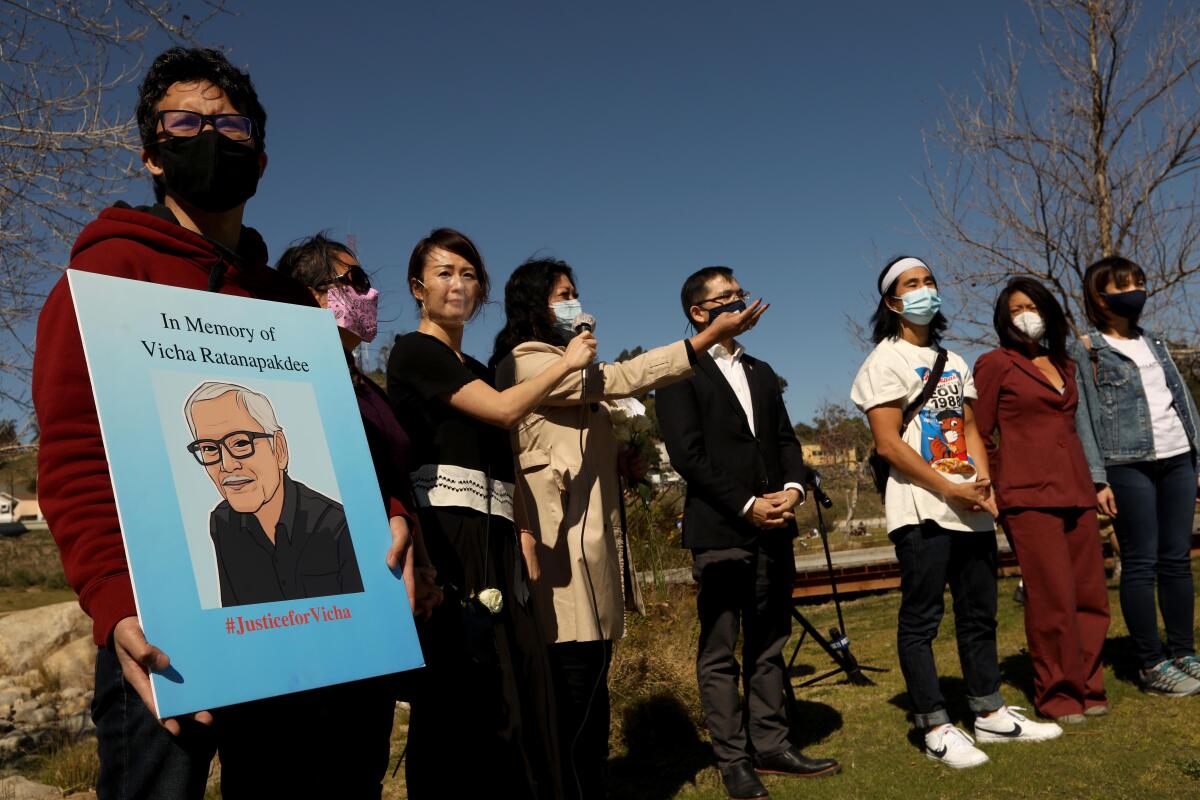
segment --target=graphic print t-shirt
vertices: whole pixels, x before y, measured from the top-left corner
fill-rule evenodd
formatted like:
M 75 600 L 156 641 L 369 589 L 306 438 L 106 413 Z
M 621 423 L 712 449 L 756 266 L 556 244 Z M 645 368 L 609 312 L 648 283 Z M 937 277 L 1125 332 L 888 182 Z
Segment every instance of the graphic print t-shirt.
M 966 451 L 963 408 L 965 400 L 974 400 L 977 396 L 969 367 L 960 356 L 950 351 L 936 391 L 904 430 L 903 441 L 919 453 L 929 465 L 952 481 L 973 481 L 977 471 Z M 851 399 L 862 412 L 900 399 L 906 404 L 918 399 L 936 359 L 938 351 L 932 347 L 920 347 L 898 338 L 882 341 L 863 363 L 852 385 Z M 884 503 L 888 531 L 927 520 L 952 531 L 993 531 L 994 523 L 988 512 L 961 512 L 946 502 L 942 496 L 915 485 L 896 469 L 891 469 Z

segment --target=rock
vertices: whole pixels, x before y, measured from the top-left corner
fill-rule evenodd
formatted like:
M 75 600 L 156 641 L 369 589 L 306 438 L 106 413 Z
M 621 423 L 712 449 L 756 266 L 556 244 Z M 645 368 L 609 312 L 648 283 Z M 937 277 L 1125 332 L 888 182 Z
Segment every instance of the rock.
M 88 791 L 75 793 L 67 796 L 64 800 L 97 800 L 97 795 L 95 791 L 90 790 Z
M 14 714 L 13 721 L 16 725 L 26 729 L 43 727 L 56 719 L 57 715 L 53 709 L 49 707 L 34 707 L 32 708 L 27 708 Z
M 44 666 L 46 671 L 57 678 L 62 687 L 83 691 L 93 686 L 97 649 L 90 634 L 75 639 L 52 653 L 45 659 Z
M 9 688 L 0 689 L 0 706 L 10 706 L 20 701 L 28 698 L 32 693 L 31 689 L 27 686 L 14 686 Z
M 7 760 L 19 754 L 29 747 L 32 741 L 26 734 L 19 732 L 15 732 L 0 738 L 0 760 Z M 0 797 L 4 797 L 1 793 Z
M 0 660 L 9 674 L 19 674 L 35 668 L 51 653 L 80 638 L 90 634 L 91 622 L 74 601 L 61 603 L 11 613 L 0 619 Z
M 0 781 L 0 798 L 7 800 L 57 800 L 63 795 L 58 788 L 33 782 L 21 776 L 11 776 Z

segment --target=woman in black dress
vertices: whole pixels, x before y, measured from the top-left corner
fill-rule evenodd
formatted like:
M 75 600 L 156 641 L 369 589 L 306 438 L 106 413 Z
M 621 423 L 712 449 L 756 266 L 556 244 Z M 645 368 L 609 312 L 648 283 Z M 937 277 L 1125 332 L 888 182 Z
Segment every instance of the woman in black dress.
M 491 796 L 550 799 L 562 795 L 562 781 L 546 643 L 536 616 L 515 531 L 514 468 L 508 430 L 534 409 L 563 378 L 593 361 L 596 340 L 587 332 L 573 338 L 563 355 L 534 378 L 500 393 L 487 367 L 462 352 L 462 331 L 487 298 L 488 277 L 477 249 L 467 237 L 450 229 L 437 229 L 416 245 L 409 262 L 408 283 L 422 315 L 417 331 L 396 338 L 388 364 L 388 393 L 398 419 L 411 437 L 414 495 L 425 542 L 445 592 L 445 601 L 419 629 L 426 662 L 425 680 L 412 703 L 407 760 L 407 785 L 409 798 Z

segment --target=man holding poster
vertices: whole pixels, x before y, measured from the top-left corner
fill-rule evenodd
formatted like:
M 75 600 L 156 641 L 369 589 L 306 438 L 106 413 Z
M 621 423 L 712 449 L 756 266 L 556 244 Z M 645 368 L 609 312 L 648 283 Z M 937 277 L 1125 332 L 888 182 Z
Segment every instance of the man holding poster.
M 39 319 L 33 373 L 33 399 L 40 427 L 39 486 L 44 513 L 59 547 L 66 576 L 92 621 L 98 652 L 93 710 L 101 764 L 97 790 L 99 798 L 203 798 L 214 749 L 220 751 L 224 797 L 313 796 L 378 797 L 387 761 L 394 702 L 387 679 L 367 680 L 159 721 L 149 673 L 170 675 L 169 655 L 146 641 L 138 618 L 106 450 L 71 291 L 66 276 L 51 290 Z M 173 48 L 156 57 L 141 85 L 137 109 L 144 167 L 153 180 L 157 204 L 136 209 L 119 202 L 83 229 L 70 255 L 71 270 L 229 295 L 313 306 L 311 293 L 268 267 L 266 248 L 259 233 L 242 225 L 244 209 L 265 169 L 265 114 L 249 76 L 229 63 L 218 50 Z M 293 742 L 322 740 L 322 759 L 294 759 Z M 114 321 L 135 310 L 112 307 Z

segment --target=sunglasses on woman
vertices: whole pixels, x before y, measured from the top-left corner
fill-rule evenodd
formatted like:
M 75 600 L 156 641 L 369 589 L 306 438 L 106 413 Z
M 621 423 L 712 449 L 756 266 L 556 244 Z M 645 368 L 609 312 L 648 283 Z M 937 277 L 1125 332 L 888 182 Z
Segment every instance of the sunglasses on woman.
M 350 287 L 359 294 L 366 294 L 372 287 L 368 276 L 360 265 L 352 265 L 342 274 L 316 284 L 315 288 L 324 289 L 334 284 L 339 284 Z

